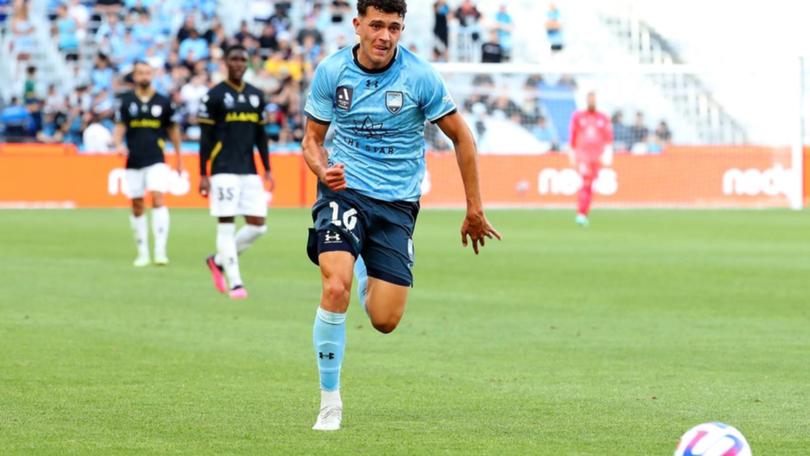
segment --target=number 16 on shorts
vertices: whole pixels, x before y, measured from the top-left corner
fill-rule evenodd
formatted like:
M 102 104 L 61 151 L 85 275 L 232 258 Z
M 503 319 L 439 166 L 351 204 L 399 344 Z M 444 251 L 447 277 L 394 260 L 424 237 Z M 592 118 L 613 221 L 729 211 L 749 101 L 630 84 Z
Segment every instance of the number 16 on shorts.
M 330 201 L 329 205 L 332 210 L 332 218 L 331 223 L 337 227 L 343 226 L 348 231 L 352 231 L 355 227 L 357 223 L 357 210 L 353 208 L 350 208 L 343 212 L 342 217 L 340 215 L 340 207 L 336 201 Z

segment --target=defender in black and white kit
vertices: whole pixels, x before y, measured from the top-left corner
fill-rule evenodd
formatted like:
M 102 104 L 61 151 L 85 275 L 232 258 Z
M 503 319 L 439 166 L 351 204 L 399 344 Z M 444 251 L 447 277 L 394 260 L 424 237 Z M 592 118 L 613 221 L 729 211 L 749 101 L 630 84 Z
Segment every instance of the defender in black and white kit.
M 198 120 L 202 129 L 200 143 L 200 193 L 209 198 L 210 214 L 218 219 L 216 246 L 217 252 L 206 259 L 216 288 L 221 292 L 228 292 L 231 298 L 240 299 L 247 297 L 238 266 L 238 256 L 266 231 L 267 197 L 262 180 L 257 173 L 254 156 L 254 146 L 258 150 L 264 170 L 264 178 L 271 192 L 273 187 L 268 151 L 268 140 L 265 129 L 264 109 L 266 105 L 263 91 L 242 81 L 246 67 L 248 55 L 244 47 L 238 45 L 230 48 L 225 55 L 229 79 L 212 88 L 204 98 L 198 114 Z M 235 218 L 238 214 L 244 216 L 246 224 L 236 233 Z
M 154 237 L 154 262 L 158 265 L 168 265 L 167 246 L 169 227 L 169 214 L 162 197 L 169 189 L 171 172 L 164 159 L 165 140 L 170 139 L 176 152 L 176 171 L 182 173 L 181 140 L 179 129 L 175 121 L 175 111 L 169 99 L 155 92 L 151 85 L 153 68 L 144 62 L 135 62 L 133 76 L 136 89 L 121 96 L 119 108 L 116 113 L 116 125 L 113 137 L 113 144 L 116 149 L 127 156 L 126 167 L 126 194 L 132 201 L 132 214 L 130 220 L 138 252 L 133 264 L 137 267 L 143 267 L 150 263 L 148 234 L 144 198 L 146 192 L 151 193 L 153 205 L 152 214 L 152 229 Z M 126 138 L 126 149 L 122 144 Z

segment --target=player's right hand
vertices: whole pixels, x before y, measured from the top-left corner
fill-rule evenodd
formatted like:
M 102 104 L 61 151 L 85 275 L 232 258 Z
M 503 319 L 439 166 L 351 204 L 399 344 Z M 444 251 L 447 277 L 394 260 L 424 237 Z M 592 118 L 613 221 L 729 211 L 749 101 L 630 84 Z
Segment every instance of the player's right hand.
M 210 181 L 208 176 L 201 176 L 199 186 L 199 191 L 200 195 L 207 198 L 209 194 L 210 188 Z
M 331 191 L 340 191 L 347 188 L 344 165 L 341 162 L 326 169 L 321 180 Z

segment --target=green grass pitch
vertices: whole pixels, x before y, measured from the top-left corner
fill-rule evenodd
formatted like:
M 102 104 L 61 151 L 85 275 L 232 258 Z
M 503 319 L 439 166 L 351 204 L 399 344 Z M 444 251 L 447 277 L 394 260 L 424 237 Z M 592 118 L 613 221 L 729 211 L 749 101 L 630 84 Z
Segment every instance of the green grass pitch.
M 269 216 L 269 234 L 241 259 L 243 276 L 251 296 L 246 302 L 233 302 L 215 292 L 202 261 L 214 246 L 214 222 L 203 211 L 173 210 L 169 268 L 132 269 L 134 250 L 125 210 L 0 211 L 0 454 L 374 454 L 670 455 L 682 432 L 703 421 L 721 420 L 737 426 L 750 441 L 755 455 L 810 455 L 810 214 L 781 211 L 596 211 L 589 229 L 576 228 L 571 211 L 493 211 L 488 215 L 505 239 L 487 246 L 479 257 L 461 248 L 458 233 L 462 212 L 423 210 L 416 231 L 416 283 L 402 325 L 391 335 L 376 334 L 354 301 L 349 311 L 347 354 L 343 370 L 344 430 L 330 434 L 311 432 L 320 398 L 310 332 L 320 290 L 318 270 L 304 257 L 307 210 L 275 210 Z

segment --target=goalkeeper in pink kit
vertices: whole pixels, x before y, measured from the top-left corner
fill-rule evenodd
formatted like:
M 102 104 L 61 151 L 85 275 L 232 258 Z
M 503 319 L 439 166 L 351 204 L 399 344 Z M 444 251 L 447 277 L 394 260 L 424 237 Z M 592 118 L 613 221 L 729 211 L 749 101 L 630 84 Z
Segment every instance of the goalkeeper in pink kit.
M 577 225 L 588 226 L 588 216 L 592 200 L 593 186 L 602 165 L 611 166 L 613 152 L 612 148 L 613 138 L 612 128 L 610 119 L 604 114 L 596 110 L 596 94 L 590 91 L 587 95 L 587 109 L 575 112 L 571 118 L 570 127 L 570 148 L 569 157 L 570 161 L 582 178 L 582 185 L 578 193 L 578 210 L 576 218 Z

